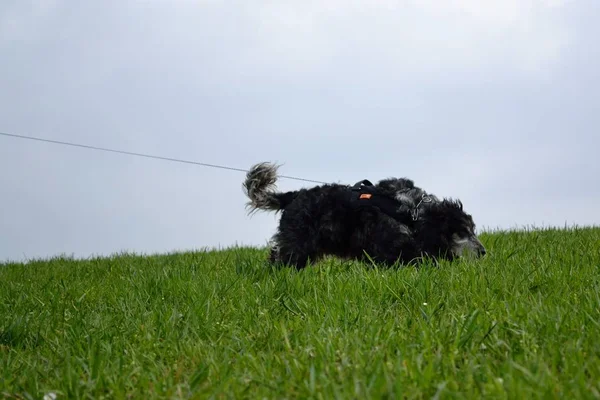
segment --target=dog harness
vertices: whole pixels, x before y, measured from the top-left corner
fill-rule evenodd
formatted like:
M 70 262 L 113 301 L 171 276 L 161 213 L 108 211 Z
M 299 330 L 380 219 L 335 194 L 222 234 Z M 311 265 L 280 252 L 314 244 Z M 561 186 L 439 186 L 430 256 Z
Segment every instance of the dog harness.
M 379 193 L 374 185 L 369 180 L 361 180 L 351 187 L 350 204 L 356 209 L 373 207 L 379 209 L 380 211 L 397 220 L 406 220 L 408 216 L 407 216 L 406 212 L 401 212 L 398 210 L 400 203 L 394 199 Z

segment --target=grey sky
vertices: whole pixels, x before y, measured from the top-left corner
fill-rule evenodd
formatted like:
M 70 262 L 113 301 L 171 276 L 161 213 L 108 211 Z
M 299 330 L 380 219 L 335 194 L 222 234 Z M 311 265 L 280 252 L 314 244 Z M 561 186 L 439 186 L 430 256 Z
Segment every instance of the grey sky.
M 95 2 L 6 0 L 0 3 L 0 131 L 246 168 L 259 161 L 282 161 L 284 174 L 325 181 L 352 183 L 361 179 L 377 180 L 389 176 L 407 176 L 433 194 L 460 198 L 481 228 L 536 226 L 592 225 L 600 223 L 599 147 L 600 57 L 598 44 L 600 5 L 597 1 L 523 0 L 328 1 L 228 2 L 215 0 L 185 1 L 109 1 Z M 241 186 L 243 173 L 115 155 L 0 137 L 0 185 L 3 193 L 0 220 L 0 260 L 45 257 L 63 253 L 81 257 L 125 251 L 149 253 L 239 244 L 264 244 L 276 228 L 277 217 L 268 213 L 246 217 Z M 279 187 L 284 190 L 306 186 L 301 181 L 281 180 Z

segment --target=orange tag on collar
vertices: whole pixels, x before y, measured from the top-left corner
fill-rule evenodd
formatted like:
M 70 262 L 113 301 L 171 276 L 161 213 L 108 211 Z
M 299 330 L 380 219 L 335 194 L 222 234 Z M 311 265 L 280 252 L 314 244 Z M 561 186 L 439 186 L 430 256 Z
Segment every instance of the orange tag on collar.
M 361 194 L 359 198 L 362 199 L 369 199 L 373 196 L 370 194 Z

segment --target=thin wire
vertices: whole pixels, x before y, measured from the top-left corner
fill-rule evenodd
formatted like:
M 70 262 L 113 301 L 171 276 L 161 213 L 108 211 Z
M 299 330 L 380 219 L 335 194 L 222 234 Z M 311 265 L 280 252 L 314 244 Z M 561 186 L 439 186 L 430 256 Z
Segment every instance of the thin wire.
M 214 168 L 236 171 L 247 173 L 249 171 L 244 169 L 213 164 L 199 162 L 174 158 L 147 154 L 113 149 L 94 146 L 56 140 L 40 138 L 37 137 L 0 132 L 0 135 L 15 138 L 69 146 L 94 150 L 121 154 L 140 157 L 155 159 L 166 161 L 182 163 Z M 277 177 L 288 179 L 316 183 L 321 184 L 325 184 L 325 182 L 286 175 L 280 175 Z

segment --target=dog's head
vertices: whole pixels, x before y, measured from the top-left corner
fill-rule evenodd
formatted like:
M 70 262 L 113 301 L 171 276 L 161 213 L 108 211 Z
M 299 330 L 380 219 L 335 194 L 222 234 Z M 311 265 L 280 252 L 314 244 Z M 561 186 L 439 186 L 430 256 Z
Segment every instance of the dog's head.
M 464 211 L 462 203 L 458 200 L 451 200 L 445 199 L 438 202 L 432 202 L 420 212 L 417 224 L 419 228 L 417 234 L 423 251 L 431 256 L 452 259 L 462 257 L 480 257 L 486 254 L 486 250 L 475 233 L 475 224 L 471 215 Z

